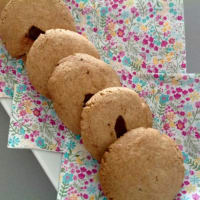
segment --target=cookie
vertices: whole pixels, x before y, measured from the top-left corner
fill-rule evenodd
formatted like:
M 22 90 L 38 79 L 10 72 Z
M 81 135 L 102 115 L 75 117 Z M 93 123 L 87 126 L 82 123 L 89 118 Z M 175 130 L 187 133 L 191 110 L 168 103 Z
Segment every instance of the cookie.
M 71 31 L 62 29 L 54 29 L 46 31 L 46 33 L 39 36 L 32 46 L 27 56 L 26 67 L 30 81 L 38 92 L 47 97 L 49 97 L 48 92 L 47 86 L 47 82 L 59 61 L 59 60 L 75 53 L 85 53 L 93 56 L 99 59 L 99 54 L 94 45 L 83 36 Z
M 94 94 L 103 89 L 109 87 L 120 86 L 120 82 L 119 78 L 114 70 L 107 64 L 102 61 L 91 56 L 86 54 L 75 54 L 61 60 L 59 65 L 55 69 L 53 73 L 48 82 L 48 88 L 50 96 L 53 101 L 54 107 L 59 117 L 66 126 L 76 134 L 80 134 L 80 124 L 81 114 L 82 110 L 86 103 Z
M 99 177 L 103 192 L 109 199 L 116 200 L 132 200 L 130 199 L 139 200 L 173 200 L 181 187 L 184 176 L 184 170 L 182 154 L 173 140 L 165 134 L 161 135 L 159 131 L 151 128 L 146 129 L 144 128 L 139 128 L 130 131 L 120 138 L 108 148 L 108 151 L 104 155 L 101 162 Z
M 0 35 L 9 53 L 14 57 L 18 58 L 25 57 L 33 43 L 41 33 L 42 35 L 46 30 L 58 28 L 76 31 L 74 21 L 71 15 L 69 10 L 63 0 L 11 0 L 5 7 L 2 11 L 0 21 Z
M 107 147 L 111 144 L 118 138 L 128 131 L 135 128 L 142 127 L 152 127 L 152 116 L 151 112 L 149 108 L 139 96 L 136 92 L 130 89 L 121 87 L 114 87 L 112 88 L 108 88 L 95 94 L 86 104 L 86 108 L 85 106 L 82 113 L 81 127 L 81 131 L 83 142 L 87 150 L 91 153 L 93 157 L 100 161 L 103 154 Z
M 3 9 L 9 1 L 10 0 L 1 0 L 0 3 L 0 13 L 1 13 Z

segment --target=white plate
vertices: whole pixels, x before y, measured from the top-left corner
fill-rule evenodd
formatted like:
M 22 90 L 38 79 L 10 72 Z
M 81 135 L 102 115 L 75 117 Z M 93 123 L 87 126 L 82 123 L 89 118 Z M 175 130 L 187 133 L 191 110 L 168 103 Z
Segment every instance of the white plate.
M 58 189 L 59 177 L 61 161 L 61 154 L 59 153 L 48 152 L 36 150 L 32 150 L 33 153 L 40 164 L 44 170 L 46 174 L 55 188 L 57 191 Z M 0 102 L 6 111 L 10 118 L 11 114 L 11 108 L 12 100 L 8 99 L 0 99 Z

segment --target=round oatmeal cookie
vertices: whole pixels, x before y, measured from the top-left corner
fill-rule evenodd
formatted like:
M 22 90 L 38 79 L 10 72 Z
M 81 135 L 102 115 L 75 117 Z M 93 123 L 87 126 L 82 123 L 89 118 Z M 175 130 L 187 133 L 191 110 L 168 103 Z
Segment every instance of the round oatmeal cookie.
M 103 157 L 101 163 L 99 177 L 100 175 L 100 182 L 104 193 L 109 199 L 116 200 L 168 200 L 173 200 L 181 188 L 184 177 L 184 167 L 182 154 L 175 142 L 165 134 L 161 135 L 159 131 L 151 128 L 139 128 L 130 131 L 120 138 L 108 148 Z

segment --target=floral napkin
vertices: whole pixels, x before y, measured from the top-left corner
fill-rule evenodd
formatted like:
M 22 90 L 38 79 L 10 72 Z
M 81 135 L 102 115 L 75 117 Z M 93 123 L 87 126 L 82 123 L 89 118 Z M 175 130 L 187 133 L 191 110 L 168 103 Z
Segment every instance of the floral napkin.
M 69 8 L 76 22 L 78 32 L 92 41 L 99 51 L 103 60 L 108 63 L 112 64 L 120 63 L 127 69 L 138 71 L 151 73 L 166 72 L 170 73 L 185 72 L 186 68 L 185 36 L 184 25 L 183 0 L 97 0 L 65 0 L 66 4 Z M 26 73 L 24 69 L 22 60 L 18 60 L 11 58 L 0 40 L 0 97 L 5 96 L 12 97 L 13 95 L 14 84 L 19 83 L 24 83 L 24 79 L 27 77 L 22 75 Z
M 21 84 L 16 86 L 13 104 L 13 110 L 10 127 L 8 146 L 12 148 L 30 148 L 54 151 L 65 152 L 62 162 L 60 181 L 60 187 L 58 195 L 58 200 L 63 199 L 71 199 L 79 196 L 83 199 L 104 199 L 99 183 L 97 174 L 99 165 L 84 148 L 81 138 L 66 129 L 58 118 L 52 106 L 51 102 L 35 92 L 31 86 Z M 195 199 L 200 198 L 200 106 L 200 75 L 190 74 L 183 74 L 169 75 L 165 73 L 159 74 L 143 74 L 135 72 L 131 72 L 121 69 L 118 73 L 124 86 L 134 89 L 137 92 L 144 98 L 150 107 L 154 115 L 154 127 L 176 140 L 179 147 L 183 154 L 186 171 L 185 178 L 182 189 L 175 200 Z
M 135 75 L 135 73 L 130 73 L 122 69 L 119 73 L 124 87 L 134 88 L 146 101 L 154 114 L 154 127 L 165 133 L 176 141 L 182 153 L 184 158 L 185 174 L 185 178 L 180 191 L 177 195 L 176 200 L 200 200 L 200 75 L 191 74 L 187 75 L 180 74 L 178 75 L 156 74 L 149 75 L 141 74 Z M 60 185 L 57 200 L 88 199 L 103 200 L 107 199 L 103 195 L 97 176 L 99 166 L 97 162 L 91 158 L 91 156 L 85 149 L 82 143 L 82 140 L 77 138 L 71 138 L 66 150 L 66 153 L 63 155 L 60 179 Z
M 21 60 L 12 59 L 10 56 L 2 43 L 1 38 L 0 40 L 0 98 L 3 97 L 11 98 L 13 97 L 13 93 L 14 85 L 15 84 L 22 80 L 23 80 L 23 61 Z

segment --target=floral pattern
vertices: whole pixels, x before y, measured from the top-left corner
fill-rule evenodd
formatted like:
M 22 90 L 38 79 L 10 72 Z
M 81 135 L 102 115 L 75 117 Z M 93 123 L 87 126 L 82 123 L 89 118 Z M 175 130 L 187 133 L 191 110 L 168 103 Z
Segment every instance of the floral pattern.
M 12 59 L 10 56 L 2 43 L 1 38 L 0 41 L 0 97 L 5 97 L 12 98 L 13 96 L 14 84 L 15 84 L 22 81 L 25 83 L 27 78 L 24 78 L 25 73 L 26 74 L 24 69 L 23 68 L 23 61 L 21 60 Z M 23 80 L 24 79 L 26 80 Z
M 16 85 L 14 95 L 12 109 L 12 115 L 10 123 L 9 137 L 8 142 L 8 147 L 13 148 L 25 148 L 42 149 L 59 152 L 64 150 L 66 147 L 65 142 L 67 129 L 58 118 L 53 108 L 52 102 L 46 98 L 37 93 L 31 85 L 30 83 L 25 84 L 20 84 Z
M 185 72 L 186 67 L 185 54 L 185 37 L 184 28 L 183 5 L 183 0 L 153 0 L 149 1 L 145 0 L 102 0 L 98 1 L 94 0 L 65 0 L 70 9 L 73 16 L 76 22 L 78 32 L 86 36 L 98 49 L 103 60 L 108 63 L 115 66 L 118 63 L 123 64 L 124 68 L 130 71 L 131 70 L 151 73 L 166 72 L 170 73 Z

